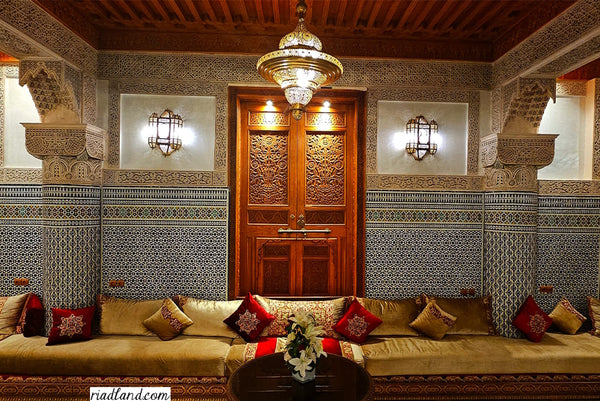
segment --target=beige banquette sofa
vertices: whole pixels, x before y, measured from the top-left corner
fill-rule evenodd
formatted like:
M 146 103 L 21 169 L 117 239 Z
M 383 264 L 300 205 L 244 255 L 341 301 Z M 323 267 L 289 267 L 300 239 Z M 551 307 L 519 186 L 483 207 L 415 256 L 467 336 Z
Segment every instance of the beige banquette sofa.
M 283 301 L 256 296 L 256 301 L 276 319 L 262 331 L 262 335 L 280 334 L 288 318 L 298 307 L 310 311 L 324 328 L 347 346 L 351 357 L 373 376 L 375 400 L 411 399 L 600 399 L 600 339 L 586 331 L 572 335 L 548 331 L 538 343 L 526 339 L 511 339 L 496 335 L 491 318 L 489 298 L 437 299 L 437 305 L 457 318 L 440 341 L 422 335 L 410 325 L 424 309 L 423 297 L 392 301 L 357 299 L 364 308 L 382 320 L 362 344 L 356 344 L 338 335 L 332 329 L 348 307 L 349 298 L 318 301 Z M 98 329 L 91 340 L 46 346 L 47 337 L 14 334 L 0 341 L 0 400 L 89 400 L 89 388 L 96 386 L 170 386 L 173 400 L 227 400 L 227 377 L 246 361 L 256 355 L 256 345 L 244 340 L 222 322 L 240 307 L 241 301 L 209 301 L 178 296 L 174 301 L 192 323 L 171 340 L 163 341 L 142 324 L 161 308 L 164 300 L 132 301 L 100 296 L 97 307 Z

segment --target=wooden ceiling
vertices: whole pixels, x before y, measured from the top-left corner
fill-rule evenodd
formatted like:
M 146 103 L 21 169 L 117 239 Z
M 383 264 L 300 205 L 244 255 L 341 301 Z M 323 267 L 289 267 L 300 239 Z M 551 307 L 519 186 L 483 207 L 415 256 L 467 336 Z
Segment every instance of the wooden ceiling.
M 308 29 L 319 36 L 326 52 L 339 57 L 386 57 L 484 61 L 494 61 L 574 3 L 576 0 L 307 0 L 308 10 L 306 21 Z M 294 28 L 297 21 L 295 14 L 296 0 L 33 0 L 98 50 L 146 51 L 177 51 L 219 53 L 263 54 L 277 48 L 279 39 Z

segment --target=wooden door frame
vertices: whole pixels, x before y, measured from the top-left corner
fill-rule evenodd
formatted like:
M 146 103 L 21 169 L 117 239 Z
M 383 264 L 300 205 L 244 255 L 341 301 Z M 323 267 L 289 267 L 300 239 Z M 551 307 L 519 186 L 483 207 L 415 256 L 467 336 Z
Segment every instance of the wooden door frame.
M 228 271 L 228 299 L 234 299 L 239 278 L 236 274 L 236 261 L 239 256 L 236 242 L 237 198 L 237 150 L 239 111 L 239 104 L 240 100 L 270 97 L 279 97 L 283 95 L 282 90 L 274 87 L 260 87 L 228 86 L 228 161 L 229 209 L 228 246 L 229 250 Z M 346 89 L 320 89 L 313 98 L 313 102 L 327 99 L 350 100 L 354 101 L 356 109 L 357 145 L 357 209 L 356 286 L 356 296 L 365 296 L 365 282 L 366 222 L 365 218 L 366 200 L 366 107 L 366 91 Z

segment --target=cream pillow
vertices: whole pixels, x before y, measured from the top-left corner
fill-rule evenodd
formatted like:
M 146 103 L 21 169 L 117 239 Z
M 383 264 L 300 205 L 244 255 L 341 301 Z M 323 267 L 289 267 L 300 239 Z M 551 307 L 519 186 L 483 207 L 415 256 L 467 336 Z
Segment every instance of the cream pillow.
M 5 297 L 0 297 L 0 334 L 12 334 L 16 332 L 16 327 L 26 302 L 29 294 L 22 294 L 20 295 Z
M 132 300 L 116 298 L 104 295 L 98 295 L 98 306 L 100 317 L 99 334 L 114 335 L 143 335 L 150 336 L 155 335 L 144 326 L 143 321 L 153 315 L 163 304 L 163 299 L 157 300 Z
M 184 329 L 182 335 L 235 338 L 239 337 L 237 333 L 230 329 L 223 321 L 238 309 L 243 300 L 222 301 L 202 300 L 189 297 L 180 296 L 178 302 L 181 309 L 194 323 L 194 324 Z
M 385 300 L 365 298 L 357 298 L 360 304 L 371 313 L 381 319 L 382 323 L 368 334 L 371 336 L 391 336 L 395 335 L 412 336 L 419 336 L 419 333 L 408 324 L 415 320 L 421 311 L 421 308 L 416 299 L 412 298 L 397 300 Z
M 193 324 L 193 321 L 188 318 L 177 306 L 171 299 L 167 298 L 163 302 L 162 307 L 150 317 L 143 321 L 144 326 L 149 330 L 156 334 L 161 340 L 166 341 L 171 340 L 181 333 L 183 329 Z

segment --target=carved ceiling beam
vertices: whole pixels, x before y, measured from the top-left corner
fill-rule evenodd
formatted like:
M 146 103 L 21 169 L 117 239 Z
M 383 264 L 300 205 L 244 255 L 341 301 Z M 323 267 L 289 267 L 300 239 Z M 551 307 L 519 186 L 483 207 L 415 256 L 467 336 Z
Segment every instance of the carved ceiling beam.
M 30 154 L 43 161 L 42 168 L 42 184 L 51 184 L 94 185 L 100 185 L 102 178 L 102 163 L 105 158 L 106 140 L 107 136 L 105 131 L 97 127 L 85 124 L 59 124 L 37 123 L 22 123 L 26 131 L 26 148 Z

